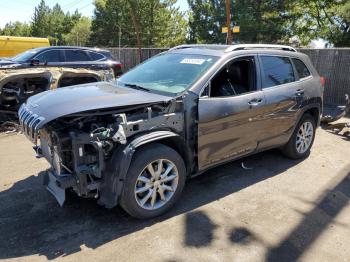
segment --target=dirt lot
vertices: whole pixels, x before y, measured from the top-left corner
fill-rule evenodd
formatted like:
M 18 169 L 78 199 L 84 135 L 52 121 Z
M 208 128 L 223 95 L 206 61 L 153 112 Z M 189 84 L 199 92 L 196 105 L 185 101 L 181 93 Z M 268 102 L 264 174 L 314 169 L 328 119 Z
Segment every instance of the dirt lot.
M 43 173 L 48 166 L 44 160 L 36 160 L 30 144 L 22 135 L 0 135 L 0 259 L 25 260 L 42 260 L 59 258 L 68 261 L 253 261 L 350 261 L 350 141 L 319 128 L 313 150 L 310 157 L 303 161 L 291 161 L 281 156 L 277 150 L 262 153 L 244 160 L 246 166 L 255 168 L 249 171 L 241 169 L 239 161 L 218 168 L 188 182 L 184 194 L 176 208 L 165 216 L 149 221 L 139 221 L 131 218 L 118 208 L 109 210 L 97 206 L 94 200 L 86 200 L 74 198 L 64 207 L 60 208 L 53 198 L 41 184 Z

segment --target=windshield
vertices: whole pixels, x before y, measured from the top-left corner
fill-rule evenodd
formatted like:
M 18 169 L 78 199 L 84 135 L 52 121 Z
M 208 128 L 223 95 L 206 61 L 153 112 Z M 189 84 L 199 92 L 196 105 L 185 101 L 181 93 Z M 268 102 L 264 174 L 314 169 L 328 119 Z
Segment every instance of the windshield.
M 33 49 L 31 50 L 26 51 L 22 53 L 21 53 L 13 58 L 12 59 L 13 61 L 20 62 L 25 62 L 32 58 L 35 54 L 37 54 L 39 50 Z
M 168 54 L 160 55 L 153 58 L 138 66 L 118 79 L 118 84 L 120 83 L 127 86 L 137 86 L 145 89 L 164 92 L 174 95 L 182 92 L 188 88 L 219 59 L 219 57 L 202 55 L 182 54 Z

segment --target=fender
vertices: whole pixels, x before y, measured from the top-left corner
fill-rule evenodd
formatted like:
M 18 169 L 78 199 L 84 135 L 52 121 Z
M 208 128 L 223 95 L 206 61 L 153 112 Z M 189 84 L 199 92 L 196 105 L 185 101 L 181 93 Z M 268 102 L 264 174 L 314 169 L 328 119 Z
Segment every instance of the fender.
M 302 107 L 302 109 L 299 114 L 297 119 L 297 123 L 299 122 L 301 118 L 304 114 L 307 111 L 311 109 L 317 108 L 320 115 L 318 116 L 317 125 L 318 126 L 319 126 L 322 112 L 322 108 L 321 103 L 320 101 L 312 101 L 312 102 Z
M 166 138 L 173 137 L 178 137 L 179 135 L 171 131 L 155 131 L 153 132 L 144 134 L 134 137 L 130 142 L 125 145 L 119 147 L 114 153 L 111 159 L 107 165 L 106 164 L 106 169 L 103 173 L 103 181 L 100 186 L 101 190 L 100 189 L 101 195 L 97 203 L 107 208 L 111 208 L 115 207 L 118 203 L 118 199 L 122 191 L 124 181 L 129 169 L 132 158 L 137 148 L 143 145 Z
M 303 106 L 298 114 L 297 119 L 295 123 L 296 123 L 293 128 L 289 134 L 289 136 L 288 141 L 294 132 L 297 126 L 297 125 L 301 119 L 305 112 L 311 109 L 316 108 L 318 109 L 320 116 L 319 114 L 318 119 L 316 124 L 317 128 L 320 124 L 321 116 L 322 112 L 322 108 L 321 103 L 320 101 L 312 101 L 312 102 L 307 104 Z

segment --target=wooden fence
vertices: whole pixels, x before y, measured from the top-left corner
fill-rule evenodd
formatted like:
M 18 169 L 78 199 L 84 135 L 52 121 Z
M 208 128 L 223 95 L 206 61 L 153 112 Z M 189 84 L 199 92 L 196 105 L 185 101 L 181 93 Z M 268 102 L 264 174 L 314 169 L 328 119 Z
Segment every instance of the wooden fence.
M 115 59 L 119 60 L 123 65 L 123 71 L 125 72 L 132 68 L 138 64 L 138 49 L 136 48 L 121 48 L 119 51 L 119 48 L 105 48 L 110 51 Z M 141 51 L 141 62 L 142 62 L 153 56 L 169 49 L 149 48 L 142 48 Z
M 343 104 L 345 95 L 346 93 L 350 94 L 350 48 L 346 48 L 340 49 L 300 49 L 299 51 L 304 53 L 309 56 L 320 75 L 326 77 L 325 100 L 325 104 Z M 138 50 L 135 48 L 121 48 L 119 52 L 119 48 L 108 48 L 116 59 L 118 59 L 123 65 L 124 71 L 127 71 L 136 65 L 138 60 Z M 157 54 L 167 50 L 168 49 L 148 48 L 143 48 L 141 51 L 141 62 Z

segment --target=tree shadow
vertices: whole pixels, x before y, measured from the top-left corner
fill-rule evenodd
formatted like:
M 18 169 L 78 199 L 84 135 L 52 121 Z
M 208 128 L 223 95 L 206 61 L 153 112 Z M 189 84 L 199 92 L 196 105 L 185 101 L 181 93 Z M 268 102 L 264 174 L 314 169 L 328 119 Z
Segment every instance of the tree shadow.
M 243 245 L 247 245 L 256 240 L 256 238 L 251 231 L 244 227 L 240 227 L 238 228 L 234 228 L 231 233 L 230 238 L 231 242 L 235 244 Z
M 44 172 L 17 182 L 10 188 L 0 193 L 0 225 L 1 229 L 0 240 L 0 259 L 21 257 L 35 254 L 44 255 L 48 260 L 79 252 L 82 245 L 94 249 L 104 244 L 147 227 L 176 215 L 182 214 L 219 199 L 281 173 L 299 162 L 287 159 L 281 156 L 278 150 L 267 151 L 244 159 L 247 166 L 254 167 L 254 170 L 245 170 L 240 167 L 240 161 L 233 162 L 216 168 L 188 182 L 178 204 L 168 213 L 158 218 L 145 221 L 137 220 L 130 217 L 120 208 L 116 208 L 109 210 L 98 206 L 95 200 L 90 200 L 74 197 L 61 209 L 54 199 L 41 184 Z M 195 212 L 187 215 L 185 244 L 191 246 L 204 246 L 210 244 L 212 237 L 212 232 L 215 226 L 206 215 L 200 212 Z
M 280 242 L 277 246 L 270 248 L 266 256 L 266 261 L 281 261 L 285 262 L 292 261 L 298 261 L 298 260 L 327 228 L 331 222 L 332 224 L 335 217 L 349 204 L 350 194 L 350 165 L 344 170 L 345 171 L 340 173 L 341 178 L 339 182 L 334 185 L 317 199 L 314 204 L 314 208 L 310 211 L 304 214 L 304 218 L 288 235 L 285 239 Z
M 185 245 L 195 247 L 204 247 L 210 245 L 213 239 L 213 233 L 216 227 L 217 227 L 204 212 L 200 211 L 190 212 L 190 213 L 186 214 L 185 221 Z

